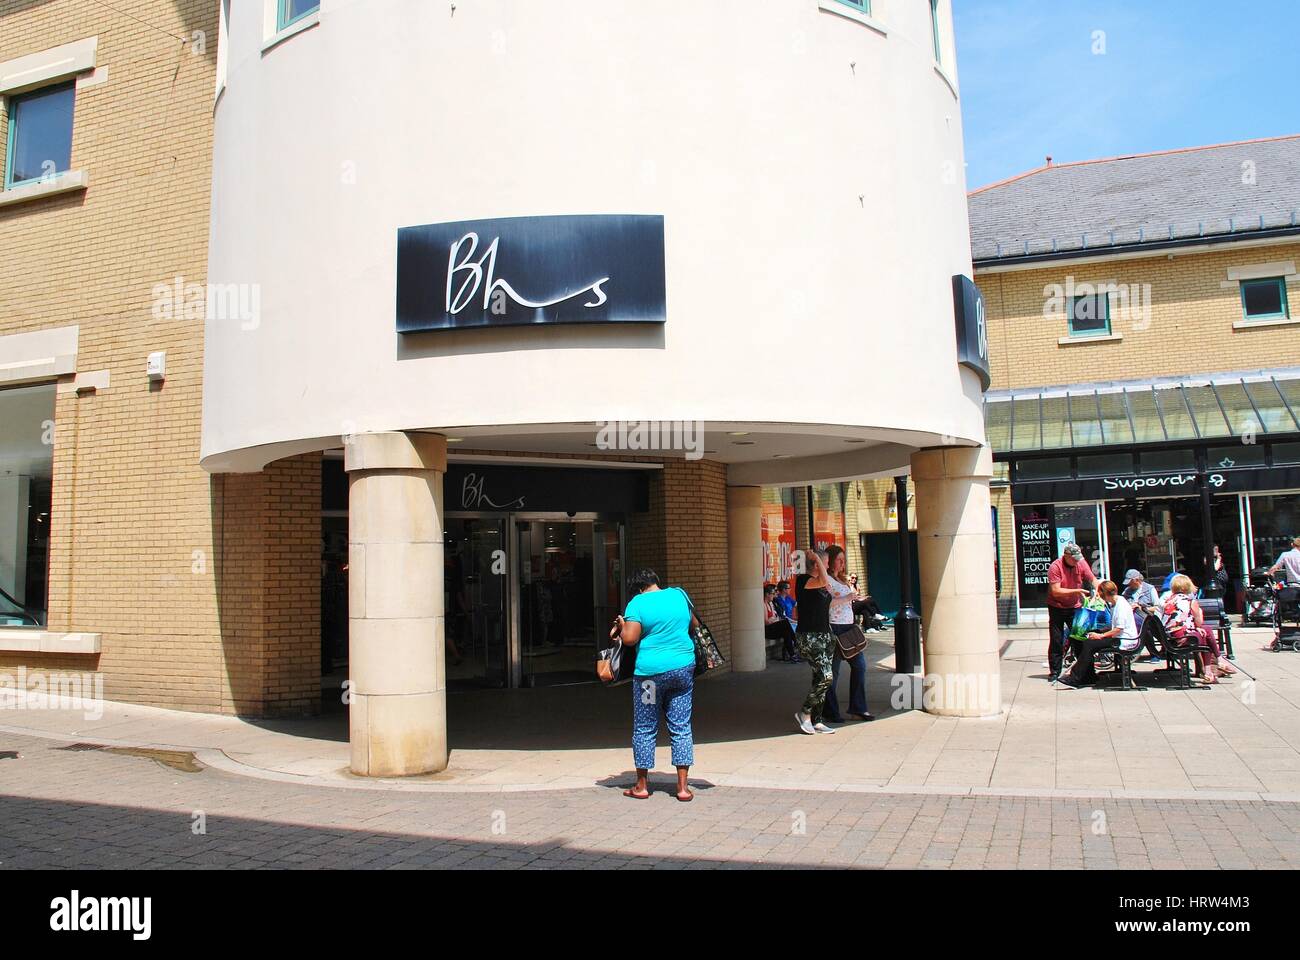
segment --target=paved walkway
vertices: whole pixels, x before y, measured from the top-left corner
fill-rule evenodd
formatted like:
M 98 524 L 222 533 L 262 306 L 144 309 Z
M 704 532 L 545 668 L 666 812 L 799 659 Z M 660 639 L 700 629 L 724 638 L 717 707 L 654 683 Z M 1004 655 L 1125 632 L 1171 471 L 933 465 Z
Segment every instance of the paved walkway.
M 846 727 L 834 736 L 805 737 L 795 732 L 792 715 L 809 681 L 805 666 L 775 663 L 764 674 L 727 676 L 708 681 L 696 692 L 697 776 L 715 786 L 858 793 L 1194 799 L 1300 801 L 1300 654 L 1263 652 L 1267 631 L 1235 631 L 1238 662 L 1257 682 L 1245 677 L 1206 691 L 1178 692 L 1153 687 L 1145 693 L 1062 691 L 1044 680 L 1045 631 L 1004 631 L 1003 715 L 985 720 L 958 720 L 890 710 L 892 646 L 875 642 L 869 700 L 879 722 Z M 123 746 L 152 746 L 192 751 L 207 765 L 223 771 L 296 784 L 398 792 L 499 792 L 572 789 L 621 781 L 629 772 L 630 690 L 581 687 L 455 695 L 449 697 L 451 768 L 441 775 L 398 781 L 367 781 L 349 775 L 346 724 L 341 713 L 312 720 L 259 723 L 107 702 L 98 720 L 77 711 L 19 709 L 1 696 L 0 752 L 13 735 Z
M 1156 800 L 880 795 L 795 789 L 776 791 L 698 785 L 695 802 L 682 805 L 664 791 L 641 803 L 624 799 L 613 785 L 563 792 L 495 794 L 376 793 L 256 780 L 182 763 L 180 768 L 133 756 L 79 749 L 30 736 L 8 735 L 0 754 L 0 871 L 30 868 L 290 868 L 667 869 L 836 866 L 944 869 L 1035 868 L 1081 869 L 1294 869 L 1300 865 L 1300 804 L 1254 801 Z

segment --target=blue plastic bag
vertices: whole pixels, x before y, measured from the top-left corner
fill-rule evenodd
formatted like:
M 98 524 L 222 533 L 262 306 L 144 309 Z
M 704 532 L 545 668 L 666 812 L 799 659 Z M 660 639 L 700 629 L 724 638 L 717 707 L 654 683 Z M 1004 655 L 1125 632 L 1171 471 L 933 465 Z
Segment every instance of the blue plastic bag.
M 1075 616 L 1070 633 L 1070 640 L 1086 640 L 1089 633 L 1105 633 L 1112 629 L 1112 615 L 1109 607 L 1101 599 L 1093 598 L 1085 602 L 1084 606 L 1078 610 Z

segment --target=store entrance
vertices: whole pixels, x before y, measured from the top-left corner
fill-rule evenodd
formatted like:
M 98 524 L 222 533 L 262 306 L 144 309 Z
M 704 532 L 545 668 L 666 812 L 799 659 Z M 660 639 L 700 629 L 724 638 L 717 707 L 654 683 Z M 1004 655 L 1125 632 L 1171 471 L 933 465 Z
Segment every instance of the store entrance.
M 1206 549 L 1200 499 L 1196 498 L 1172 498 L 1155 500 L 1106 503 L 1106 514 L 1111 575 L 1118 581 L 1128 569 L 1138 569 L 1158 590 L 1173 570 L 1188 574 L 1200 589 L 1208 582 L 1205 559 Z M 1229 575 L 1235 582 L 1242 577 L 1239 503 L 1235 497 L 1213 499 L 1211 509 L 1213 534 L 1223 556 Z M 1235 611 L 1235 589 L 1227 598 L 1229 609 Z
M 518 620 L 520 657 L 520 684 L 525 687 L 550 686 L 594 682 L 593 665 L 600 649 L 606 645 L 610 623 L 621 610 L 622 552 L 620 525 L 603 521 L 516 520 L 519 565 Z
M 483 514 L 448 517 L 444 547 L 444 581 L 447 684 L 449 690 L 524 688 L 595 682 L 594 662 L 614 616 L 621 610 L 623 593 L 623 525 L 616 520 L 577 516 Z

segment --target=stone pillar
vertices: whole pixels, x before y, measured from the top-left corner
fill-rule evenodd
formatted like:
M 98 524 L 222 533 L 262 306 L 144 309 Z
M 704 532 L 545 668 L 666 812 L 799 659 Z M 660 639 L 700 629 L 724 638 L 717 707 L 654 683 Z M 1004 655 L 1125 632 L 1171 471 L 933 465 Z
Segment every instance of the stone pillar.
M 763 610 L 763 549 L 761 537 L 762 487 L 727 487 L 727 519 L 730 589 L 731 652 L 734 670 L 738 672 L 758 672 L 766 669 L 766 651 Z
M 999 641 L 997 627 L 993 539 L 989 485 L 993 472 L 992 450 L 985 448 L 949 448 L 921 451 L 912 458 L 912 475 L 915 486 L 923 632 L 926 711 L 941 715 L 973 717 L 998 715 L 1001 710 Z
M 439 772 L 447 767 L 444 637 L 443 476 L 446 470 L 446 438 L 429 434 L 380 433 L 355 435 L 347 439 L 345 465 L 349 479 L 350 734 L 352 771 L 361 776 L 396 777 Z

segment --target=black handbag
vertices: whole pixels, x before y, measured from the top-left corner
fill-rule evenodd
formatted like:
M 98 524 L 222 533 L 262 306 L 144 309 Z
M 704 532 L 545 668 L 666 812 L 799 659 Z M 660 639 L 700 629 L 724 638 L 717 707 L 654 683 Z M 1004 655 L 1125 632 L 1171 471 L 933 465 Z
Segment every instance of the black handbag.
M 637 647 L 626 647 L 620 640 L 612 647 L 601 652 L 596 663 L 596 671 L 599 678 L 606 686 L 617 686 L 630 682 L 634 676 Z
M 714 636 L 698 613 L 692 600 L 684 589 L 678 588 L 687 600 L 689 610 L 700 626 L 692 634 L 694 642 L 696 663 L 694 675 L 698 677 L 726 663 Z

